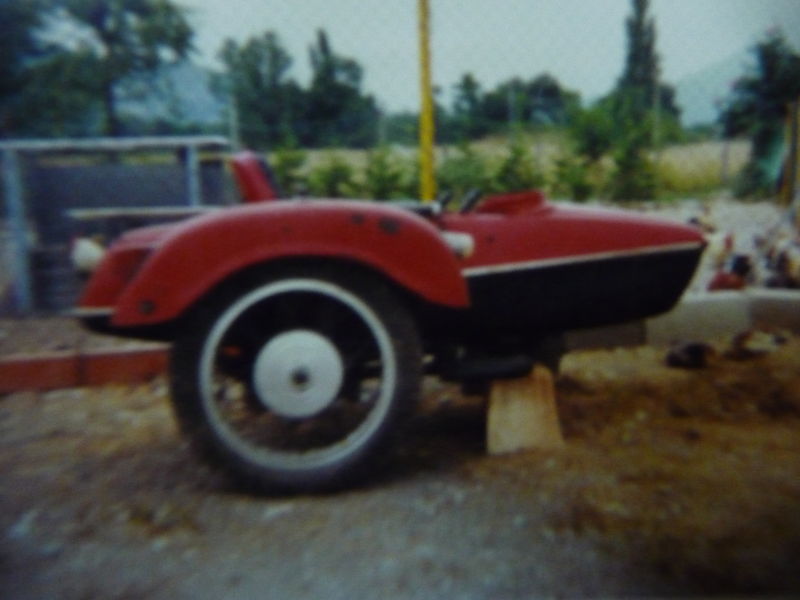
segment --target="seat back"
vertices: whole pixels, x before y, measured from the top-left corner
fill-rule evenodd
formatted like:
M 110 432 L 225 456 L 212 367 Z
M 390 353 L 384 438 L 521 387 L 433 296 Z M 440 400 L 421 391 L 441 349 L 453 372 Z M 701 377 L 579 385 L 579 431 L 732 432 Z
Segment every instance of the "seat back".
M 282 198 L 283 196 L 274 174 L 265 160 L 259 155 L 251 151 L 243 151 L 234 155 L 231 161 L 233 170 L 243 201 L 247 203 L 276 200 Z

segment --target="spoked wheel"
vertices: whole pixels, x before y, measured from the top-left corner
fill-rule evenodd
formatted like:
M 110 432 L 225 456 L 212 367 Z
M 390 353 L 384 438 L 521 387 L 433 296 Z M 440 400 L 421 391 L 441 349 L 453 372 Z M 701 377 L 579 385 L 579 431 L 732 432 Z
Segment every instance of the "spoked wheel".
M 220 306 L 208 322 L 174 343 L 171 369 L 172 399 L 180 425 L 202 451 L 240 477 L 265 488 L 295 491 L 332 488 L 347 482 L 361 474 L 382 448 L 397 422 L 418 395 L 421 376 L 421 350 L 415 326 L 405 309 L 380 282 L 310 271 L 298 276 L 276 278 L 256 286 Z

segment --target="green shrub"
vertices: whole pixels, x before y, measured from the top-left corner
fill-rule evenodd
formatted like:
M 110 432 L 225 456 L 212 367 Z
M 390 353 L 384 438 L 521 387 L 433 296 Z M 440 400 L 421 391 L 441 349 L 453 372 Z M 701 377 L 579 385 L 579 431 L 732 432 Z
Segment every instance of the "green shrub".
M 491 182 L 485 162 L 468 144 L 462 144 L 457 147 L 455 155 L 446 157 L 441 163 L 437 171 L 437 181 L 440 192 L 450 192 L 457 198 L 471 189 L 486 190 Z
M 509 192 L 542 188 L 546 182 L 544 174 L 536 167 L 530 154 L 522 143 L 515 141 L 509 147 L 507 156 L 502 161 L 493 175 L 490 186 L 491 191 L 498 192 Z
M 637 139 L 623 141 L 615 154 L 615 161 L 616 165 L 611 177 L 611 197 L 615 200 L 639 200 L 654 199 L 657 192 L 657 175 L 654 165 L 646 155 L 643 145 L 639 143 Z
M 569 155 L 565 155 L 556 159 L 554 167 L 553 193 L 567 197 L 579 202 L 587 200 L 593 193 L 594 187 L 590 179 L 590 167 L 584 159 Z
M 367 160 L 364 171 L 364 192 L 370 199 L 385 199 L 401 197 L 405 196 L 403 189 L 403 169 L 398 157 L 388 147 L 380 147 L 370 151 L 367 156 Z
M 293 145 L 289 145 L 278 149 L 274 154 L 271 162 L 273 171 L 280 187 L 285 195 L 292 196 L 304 192 L 306 187 L 305 180 L 302 174 L 302 170 L 306 162 L 307 154 Z
M 320 197 L 337 198 L 352 196 L 355 189 L 354 174 L 354 168 L 340 156 L 336 154 L 331 154 L 326 161 L 312 169 L 308 176 L 308 183 L 312 195 Z

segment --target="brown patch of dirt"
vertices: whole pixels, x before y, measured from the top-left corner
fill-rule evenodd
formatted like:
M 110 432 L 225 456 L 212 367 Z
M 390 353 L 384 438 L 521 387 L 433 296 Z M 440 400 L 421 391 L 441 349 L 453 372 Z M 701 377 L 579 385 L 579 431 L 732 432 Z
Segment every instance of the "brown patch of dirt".
M 665 350 L 648 347 L 609 351 L 576 352 L 566 357 L 558 385 L 560 416 L 567 443 L 565 450 L 493 457 L 484 456 L 484 408 L 479 398 L 463 398 L 455 388 L 428 381 L 426 398 L 390 464 L 362 488 L 328 496 L 269 498 L 235 488 L 195 460 L 176 431 L 161 377 L 147 385 L 13 394 L 0 398 L 0 467 L 4 480 L 0 503 L 0 595 L 23 598 L 149 597 L 256 597 L 268 587 L 279 597 L 366 597 L 379 592 L 398 597 L 488 597 L 662 595 L 682 593 L 799 593 L 800 579 L 796 567 L 800 537 L 800 338 L 794 337 L 771 353 L 745 360 L 730 360 L 719 353 L 706 369 L 682 370 L 664 366 Z

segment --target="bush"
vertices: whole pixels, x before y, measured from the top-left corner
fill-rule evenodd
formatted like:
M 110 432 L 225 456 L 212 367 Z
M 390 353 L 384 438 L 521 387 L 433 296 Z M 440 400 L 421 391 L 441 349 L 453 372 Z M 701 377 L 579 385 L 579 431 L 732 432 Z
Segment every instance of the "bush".
M 404 196 L 403 189 L 403 170 L 399 163 L 398 157 L 387 147 L 380 147 L 368 152 L 364 175 L 364 192 L 371 199 L 384 199 L 395 198 Z
M 491 180 L 484 160 L 467 144 L 460 144 L 457 149 L 455 155 L 447 157 L 442 161 L 437 171 L 437 179 L 438 187 L 441 192 L 449 192 L 457 197 L 461 196 L 471 189 L 479 189 L 483 190 L 488 188 Z
M 301 172 L 307 158 L 307 154 L 295 146 L 289 145 L 281 148 L 276 151 L 272 160 L 272 168 L 279 185 L 284 195 L 291 196 L 304 192 L 306 186 L 304 178 Z
M 646 155 L 640 135 L 634 135 L 622 142 L 615 156 L 616 167 L 612 173 L 611 188 L 611 197 L 615 200 L 635 200 L 654 199 L 657 192 L 657 177 L 655 167 Z
M 308 181 L 311 193 L 315 196 L 331 198 L 338 198 L 352 196 L 355 188 L 353 167 L 337 154 L 333 154 L 328 157 L 327 161 L 314 168 L 309 174 Z
M 515 141 L 510 145 L 507 156 L 500 164 L 491 181 L 490 190 L 496 192 L 508 192 L 543 188 L 546 182 L 545 176 L 534 164 L 532 157 L 522 143 Z
M 587 200 L 593 193 L 594 187 L 590 180 L 590 170 L 586 160 L 573 156 L 565 155 L 555 160 L 554 181 L 553 188 L 554 193 L 568 197 L 578 202 Z

